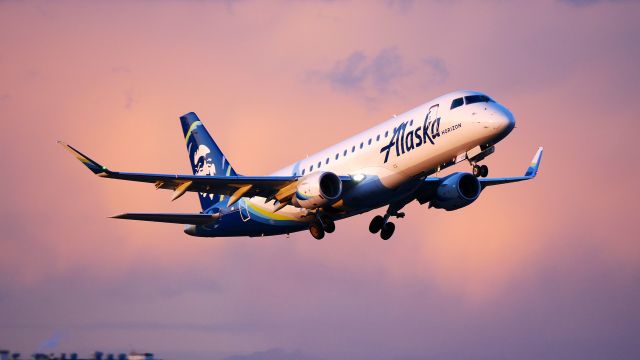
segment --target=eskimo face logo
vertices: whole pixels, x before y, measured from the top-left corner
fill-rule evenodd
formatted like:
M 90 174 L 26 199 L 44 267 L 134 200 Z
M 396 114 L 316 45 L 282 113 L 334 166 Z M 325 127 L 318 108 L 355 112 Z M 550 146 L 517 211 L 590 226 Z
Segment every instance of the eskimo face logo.
M 216 169 L 212 159 L 209 155 L 211 152 L 207 146 L 203 145 L 199 145 L 198 149 L 195 152 L 193 158 L 193 164 L 196 174 L 200 176 L 215 175 Z M 200 193 L 202 197 L 209 195 L 212 200 L 215 195 L 205 193 Z
M 200 145 L 194 154 L 193 161 L 194 168 L 196 169 L 196 175 L 215 175 L 215 166 L 212 160 L 208 155 L 210 152 L 209 148 L 204 145 Z

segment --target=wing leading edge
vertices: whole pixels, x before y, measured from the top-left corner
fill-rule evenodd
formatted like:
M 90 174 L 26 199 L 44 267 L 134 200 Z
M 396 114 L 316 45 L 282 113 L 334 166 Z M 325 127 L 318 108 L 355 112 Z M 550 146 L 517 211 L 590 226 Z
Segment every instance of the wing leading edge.
M 530 164 L 527 168 L 523 176 L 492 178 L 478 178 L 479 181 L 483 189 L 489 186 L 497 185 L 534 179 L 537 175 L 541 160 L 543 151 L 543 147 L 539 147 Z M 446 177 L 438 178 L 440 177 L 430 177 L 425 179 L 423 184 L 418 192 L 427 198 L 432 195 L 435 190 L 438 186 Z
M 71 153 L 96 175 L 106 178 L 151 183 L 155 184 L 156 189 L 168 189 L 174 191 L 173 200 L 180 198 L 186 191 L 230 196 L 228 207 L 243 197 L 261 196 L 271 200 L 276 200 L 282 203 L 288 203 L 295 192 L 298 176 L 213 176 L 166 174 L 138 173 L 112 171 L 106 168 L 66 143 L 59 141 L 58 143 Z M 352 181 L 351 176 L 340 176 L 342 183 L 348 183 Z

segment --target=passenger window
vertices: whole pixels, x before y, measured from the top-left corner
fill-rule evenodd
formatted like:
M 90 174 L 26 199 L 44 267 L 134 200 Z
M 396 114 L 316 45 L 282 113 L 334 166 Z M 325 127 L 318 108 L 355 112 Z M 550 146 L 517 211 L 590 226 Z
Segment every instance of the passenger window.
M 463 105 L 464 104 L 463 99 L 464 98 L 458 98 L 454 100 L 453 99 L 450 110 L 451 109 L 453 109 Z
M 355 146 L 353 146 L 352 149 L 352 153 L 355 152 Z
M 388 131 L 385 131 L 385 138 L 389 137 L 388 136 Z
M 339 153 L 336 153 L 335 156 L 335 160 L 338 160 L 339 156 Z
M 329 157 L 327 157 L 325 163 L 326 164 L 330 163 L 329 162 Z
M 322 163 L 323 162 L 319 161 L 317 167 L 320 168 Z
M 365 143 L 361 142 L 360 147 L 360 149 L 362 149 L 364 144 Z
M 378 134 L 376 138 L 377 143 L 380 139 L 380 135 Z
M 368 141 L 368 145 L 371 145 L 372 141 L 371 137 Z
M 307 169 L 303 169 L 301 173 L 301 175 L 304 175 L 306 170 Z
M 347 150 L 345 148 L 343 155 L 344 156 L 348 155 L 347 154 Z
M 313 171 L 313 165 L 311 165 L 310 168 L 310 172 Z
M 414 125 L 413 124 L 413 119 L 411 119 L 409 125 L 410 126 Z

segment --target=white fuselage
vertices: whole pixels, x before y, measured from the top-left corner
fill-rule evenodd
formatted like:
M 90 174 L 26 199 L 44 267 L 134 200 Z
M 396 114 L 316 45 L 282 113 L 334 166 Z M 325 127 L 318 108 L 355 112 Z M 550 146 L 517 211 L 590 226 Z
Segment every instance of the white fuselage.
M 382 185 L 381 191 L 393 190 L 412 180 L 425 177 L 443 168 L 467 159 L 467 152 L 482 146 L 489 146 L 502 139 L 514 126 L 513 116 L 505 107 L 495 102 L 480 102 L 461 106 L 451 109 L 452 101 L 465 96 L 483 94 L 475 91 L 459 91 L 442 96 L 399 115 L 393 117 L 380 124 L 310 156 L 276 172 L 271 175 L 305 175 L 318 171 L 332 172 L 338 175 L 347 175 L 363 178 L 376 178 Z M 308 215 L 309 210 L 292 206 L 287 206 L 277 212 L 281 218 L 302 219 Z M 250 207 L 266 212 L 273 212 L 276 206 L 273 202 L 265 203 L 264 198 L 255 197 L 247 201 Z M 343 204 L 346 212 L 360 213 L 371 209 L 353 209 L 347 204 Z M 389 194 L 368 194 L 367 196 L 387 196 Z M 383 201 L 388 203 L 394 200 L 390 198 Z

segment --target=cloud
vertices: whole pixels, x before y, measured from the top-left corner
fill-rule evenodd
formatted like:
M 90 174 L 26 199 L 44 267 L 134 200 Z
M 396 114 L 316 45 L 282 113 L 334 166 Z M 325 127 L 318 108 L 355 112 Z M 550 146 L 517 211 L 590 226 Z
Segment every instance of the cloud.
M 432 78 L 430 79 L 438 83 L 442 83 L 448 78 L 449 74 L 445 61 L 443 59 L 435 57 L 428 57 L 423 60 L 423 62 L 429 69 L 432 74 Z
M 322 77 L 328 80 L 334 88 L 340 89 L 346 91 L 358 91 L 373 92 L 379 94 L 383 94 L 393 90 L 395 81 L 411 73 L 405 66 L 403 58 L 395 47 L 381 49 L 374 57 L 368 56 L 363 51 L 355 51 L 347 57 L 337 61 L 329 71 L 325 73 Z
M 64 334 L 61 332 L 56 332 L 48 338 L 41 342 L 39 346 L 38 347 L 38 351 L 46 351 L 57 348 L 59 345 Z
M 136 102 L 136 100 L 134 97 L 131 89 L 130 89 L 125 92 L 125 106 L 124 104 L 125 109 L 130 110 L 131 110 L 133 106 Z
M 382 49 L 372 56 L 362 51 L 355 51 L 345 58 L 336 61 L 329 71 L 316 73 L 312 76 L 329 82 L 333 88 L 352 93 L 365 96 L 368 100 L 375 100 L 383 95 L 398 94 L 405 88 L 413 87 L 418 83 L 420 87 L 433 84 L 442 84 L 449 76 L 449 72 L 445 62 L 441 57 L 431 56 L 412 62 L 401 54 L 397 47 L 388 47 Z
M 628 0 L 559 0 L 557 1 L 561 2 L 575 6 L 586 6 L 593 5 L 597 3 L 602 3 L 607 2 L 611 3 L 616 2 L 618 3 L 623 2 Z
M 404 67 L 402 58 L 395 48 L 388 48 L 380 51 L 377 56 L 374 57 L 370 66 L 370 70 L 373 82 L 380 92 L 386 92 L 393 81 L 408 74 L 408 72 Z
M 131 69 L 125 66 L 113 66 L 111 69 L 112 72 L 116 74 L 131 74 Z
M 368 67 L 366 64 L 367 56 L 361 51 L 354 52 L 345 59 L 337 61 L 332 68 L 327 74 L 328 79 L 334 87 L 349 90 L 359 88 L 363 85 L 368 73 Z
M 282 349 L 275 348 L 270 350 L 254 352 L 254 353 L 243 355 L 233 355 L 225 358 L 222 360 L 319 360 L 319 358 L 308 355 L 298 351 L 289 352 Z
M 407 11 L 412 8 L 415 2 L 414 0 L 387 0 L 386 3 L 389 8 L 396 9 L 402 11 Z
M 169 331 L 192 332 L 219 333 L 233 333 L 248 332 L 252 330 L 252 324 L 235 322 L 236 323 L 201 323 L 179 322 L 180 321 L 162 323 L 162 322 L 127 321 L 119 322 L 107 322 L 91 324 L 81 327 L 82 330 L 105 330 L 128 331 Z

